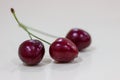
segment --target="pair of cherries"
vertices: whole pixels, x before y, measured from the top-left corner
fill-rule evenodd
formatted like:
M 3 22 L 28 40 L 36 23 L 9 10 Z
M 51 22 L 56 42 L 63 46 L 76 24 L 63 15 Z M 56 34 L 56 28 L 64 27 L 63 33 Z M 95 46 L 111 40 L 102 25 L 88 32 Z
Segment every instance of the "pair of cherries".
M 19 22 L 19 21 L 16 16 L 15 12 L 13 8 L 11 8 L 11 11 L 13 15 L 20 27 L 24 29 L 28 34 L 31 39 L 24 41 L 19 47 L 18 51 L 20 59 L 26 64 L 29 65 L 34 65 L 38 64 L 42 60 L 45 53 L 45 48 L 42 42 L 40 41 L 43 41 L 49 44 L 50 45 L 49 49 L 49 53 L 52 59 L 54 59 L 56 62 L 65 63 L 69 62 L 75 59 L 78 55 L 79 51 L 80 51 L 88 47 L 91 43 L 91 36 L 84 30 L 78 28 L 74 28 L 70 30 L 67 34 L 65 38 L 61 37 L 56 39 L 52 44 L 36 36 L 30 32 L 29 33 L 28 27 Z M 32 39 L 32 37 L 38 38 L 36 39 Z

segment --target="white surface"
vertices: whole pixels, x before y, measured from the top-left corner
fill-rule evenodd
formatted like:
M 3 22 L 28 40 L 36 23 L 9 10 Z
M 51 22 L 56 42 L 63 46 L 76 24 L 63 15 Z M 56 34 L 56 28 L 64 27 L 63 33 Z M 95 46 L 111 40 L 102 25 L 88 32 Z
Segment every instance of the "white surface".
M 0 0 L 0 38 L 1 36 L 0 43 L 0 80 L 120 80 L 120 25 L 120 0 Z M 41 63 L 37 66 L 32 67 L 24 66 L 20 60 L 18 56 L 17 50 L 20 43 L 27 39 L 28 39 L 28 35 L 21 29 L 18 26 L 9 10 L 11 7 L 15 8 L 18 18 L 24 23 L 28 25 L 46 32 L 57 35 L 58 36 L 65 36 L 65 35 L 70 29 L 74 27 L 78 27 L 84 29 L 90 33 L 92 37 L 92 43 L 90 47 L 83 52 L 80 52 L 78 59 L 71 63 L 65 64 L 58 64 L 54 63 L 52 59 L 49 56 L 49 47 L 46 43 L 45 45 L 46 49 L 46 54 L 44 58 Z M 54 39 L 37 34 L 39 36 L 51 42 L 55 40 Z

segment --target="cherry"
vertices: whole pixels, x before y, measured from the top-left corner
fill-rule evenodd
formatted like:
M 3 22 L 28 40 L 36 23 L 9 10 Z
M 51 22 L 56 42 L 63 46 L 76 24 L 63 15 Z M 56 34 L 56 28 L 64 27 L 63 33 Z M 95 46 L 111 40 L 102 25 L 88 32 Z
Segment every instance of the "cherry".
M 16 16 L 15 12 L 13 8 L 11 8 L 11 11 L 13 15 L 19 26 L 20 27 L 27 32 L 30 38 L 30 40 L 27 40 L 22 43 L 19 47 L 18 54 L 19 52 L 19 56 L 22 61 L 28 65 L 35 65 L 39 63 L 42 59 L 44 55 L 45 50 L 44 47 L 44 46 L 41 41 L 42 41 L 50 45 L 49 51 L 50 55 L 55 61 L 60 62 L 69 62 L 73 60 L 78 56 L 78 49 L 76 45 L 70 40 L 66 38 L 58 38 L 51 44 L 45 40 L 41 38 L 40 38 L 29 31 L 28 29 L 30 29 L 34 31 L 38 31 L 34 29 L 26 26 L 20 22 Z M 40 40 L 33 39 L 31 38 L 33 37 L 38 39 Z M 44 34 L 50 36 L 52 35 Z M 55 37 L 57 36 L 53 36 L 51 37 Z
M 18 52 L 20 58 L 25 64 L 30 65 L 35 65 L 39 63 L 42 59 L 44 55 L 45 51 L 44 46 L 41 41 L 46 42 L 44 43 L 50 44 L 50 43 L 38 37 L 29 31 L 25 25 L 20 22 L 16 16 L 15 12 L 13 8 L 11 8 L 11 11 L 15 19 L 20 27 L 27 32 L 30 38 L 30 40 L 27 40 L 22 43 L 19 47 Z M 32 39 L 32 37 L 34 37 L 38 39 L 40 40 Z
M 75 43 L 79 51 L 80 51 L 88 47 L 91 43 L 91 37 L 89 33 L 84 30 L 78 28 L 74 28 L 72 29 L 67 33 L 66 38 L 70 39 L 73 43 Z
M 20 59 L 26 64 L 29 65 L 35 65 L 39 63 L 42 59 L 44 55 L 45 51 L 44 46 L 39 40 L 35 40 L 31 39 L 33 40 L 27 40 L 25 41 L 19 46 L 19 50 L 18 51 Z
M 50 46 L 49 51 L 50 55 L 55 61 L 60 62 L 69 62 L 73 60 L 74 60 L 75 56 L 76 58 L 78 54 L 78 50 L 76 46 L 73 42 L 66 38 L 59 38 L 55 40 Z

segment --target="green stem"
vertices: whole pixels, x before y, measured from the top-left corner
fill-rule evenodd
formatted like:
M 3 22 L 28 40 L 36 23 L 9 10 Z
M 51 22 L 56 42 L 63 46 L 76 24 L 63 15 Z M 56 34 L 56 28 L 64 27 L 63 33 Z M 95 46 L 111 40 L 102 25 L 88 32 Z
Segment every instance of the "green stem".
M 32 36 L 48 44 L 50 45 L 52 44 L 47 41 L 41 38 L 40 38 L 37 36 L 31 33 L 30 33 Z
M 58 36 L 52 35 L 42 31 L 35 29 L 31 27 L 26 26 L 26 28 L 36 32 L 50 37 L 54 38 L 58 38 Z
M 27 30 L 29 32 L 29 34 L 38 39 L 50 45 L 50 43 L 46 41 L 45 40 L 40 38 Z M 23 28 L 25 27 L 27 29 L 26 26 L 20 23 L 22 25 L 18 25 Z
M 19 22 L 18 18 L 16 16 L 15 12 L 13 8 L 11 8 L 11 11 L 13 15 L 19 26 L 23 28 L 28 34 L 31 40 L 32 38 L 29 31 L 27 29 L 23 24 Z
M 20 22 L 16 16 L 15 12 L 13 8 L 11 8 L 11 11 L 13 15 L 19 26 L 27 32 L 31 40 L 32 39 L 31 35 L 32 36 L 46 43 L 50 45 L 50 43 L 45 40 L 40 38 L 32 33 L 28 31 L 26 26 Z
M 30 38 L 31 40 L 32 38 L 30 33 L 24 25 L 25 24 L 19 23 L 19 26 L 23 28 L 28 34 Z

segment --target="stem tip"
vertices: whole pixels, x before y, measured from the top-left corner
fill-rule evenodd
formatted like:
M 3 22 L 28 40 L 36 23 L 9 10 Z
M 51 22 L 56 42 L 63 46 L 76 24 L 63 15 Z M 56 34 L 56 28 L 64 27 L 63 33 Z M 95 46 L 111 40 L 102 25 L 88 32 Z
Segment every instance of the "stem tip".
M 13 14 L 15 12 L 13 8 L 10 9 Z

